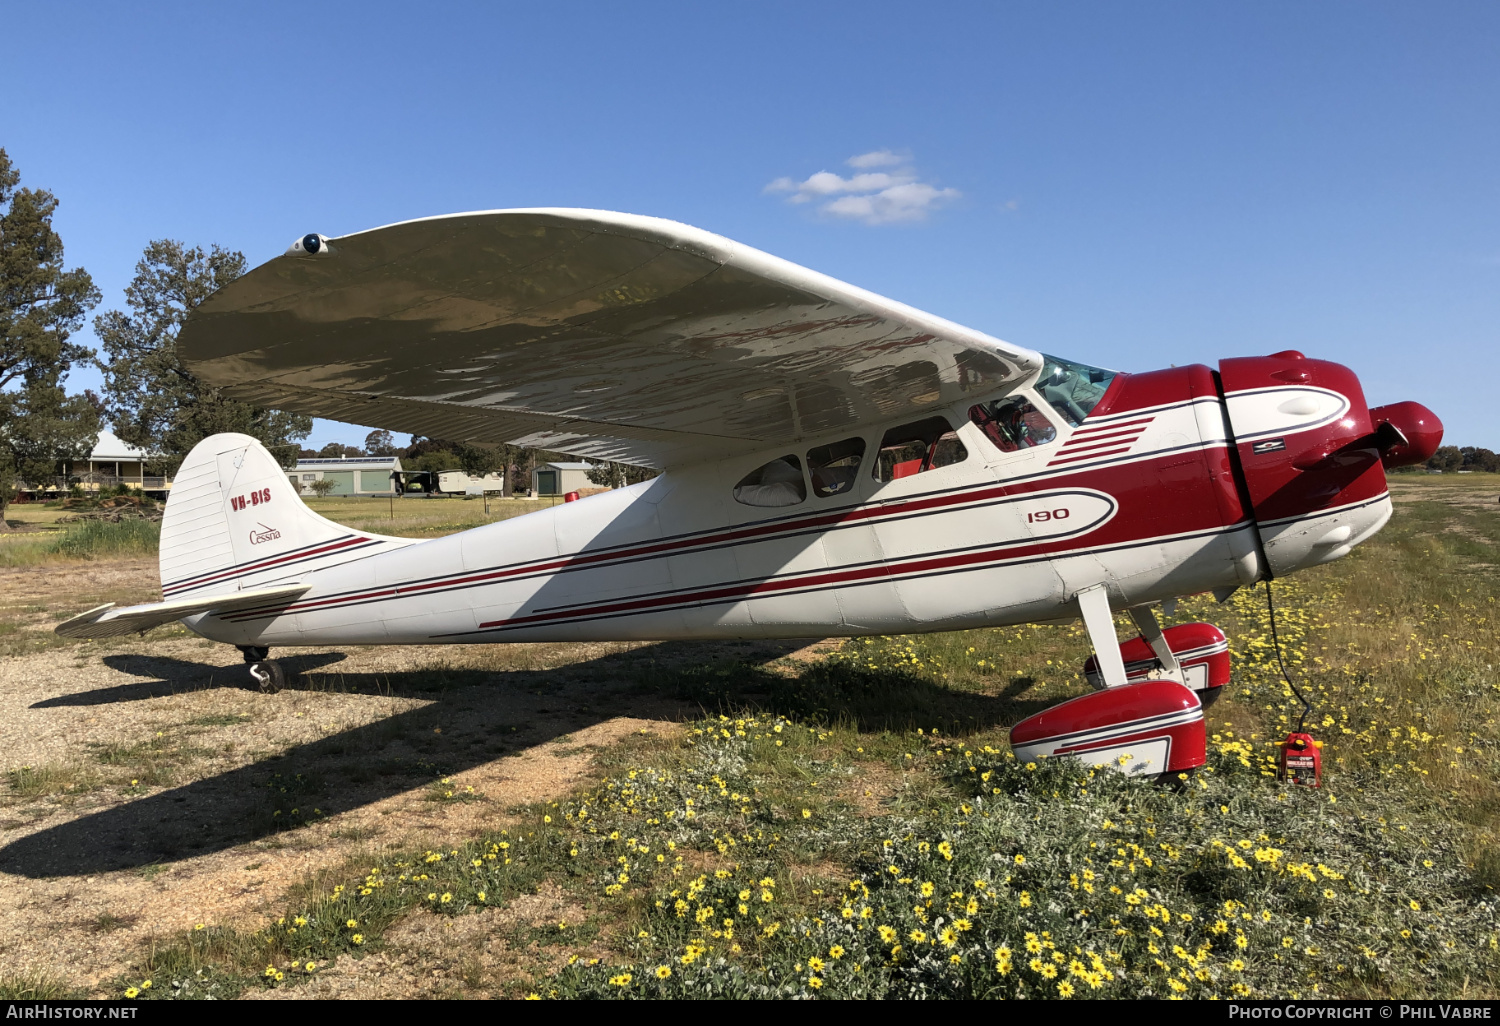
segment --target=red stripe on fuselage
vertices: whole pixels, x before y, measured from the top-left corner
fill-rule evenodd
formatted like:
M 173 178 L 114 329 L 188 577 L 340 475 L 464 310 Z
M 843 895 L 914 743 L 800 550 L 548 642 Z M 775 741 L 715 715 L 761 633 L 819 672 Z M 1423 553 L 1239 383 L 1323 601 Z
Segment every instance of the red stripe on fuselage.
M 182 579 L 187 583 L 176 582 L 162 586 L 164 596 L 170 593 L 192 590 L 235 577 L 255 574 L 282 564 L 334 552 L 371 541 L 363 537 L 355 537 L 309 550 L 290 553 L 252 563 L 226 568 L 199 578 Z

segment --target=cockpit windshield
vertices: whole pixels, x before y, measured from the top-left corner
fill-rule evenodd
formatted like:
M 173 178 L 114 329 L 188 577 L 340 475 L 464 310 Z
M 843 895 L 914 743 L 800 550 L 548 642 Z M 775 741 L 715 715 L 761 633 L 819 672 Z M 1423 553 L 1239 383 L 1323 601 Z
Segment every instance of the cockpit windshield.
M 1035 386 L 1037 392 L 1071 425 L 1076 427 L 1085 419 L 1107 390 L 1116 373 L 1043 354 L 1045 363 L 1042 373 Z

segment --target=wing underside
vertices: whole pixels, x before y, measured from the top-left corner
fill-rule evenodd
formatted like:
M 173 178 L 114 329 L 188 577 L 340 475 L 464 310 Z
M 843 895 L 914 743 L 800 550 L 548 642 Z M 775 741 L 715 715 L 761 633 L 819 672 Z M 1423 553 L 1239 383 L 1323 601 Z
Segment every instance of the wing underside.
M 539 209 L 462 214 L 407 222 L 332 240 L 322 253 L 279 256 L 221 290 L 195 310 L 179 338 L 179 351 L 195 374 L 249 402 L 351 422 L 479 443 L 507 442 L 659 467 L 736 454 L 950 405 L 963 398 L 1017 387 L 1041 366 L 1040 355 L 684 224 L 602 211 Z

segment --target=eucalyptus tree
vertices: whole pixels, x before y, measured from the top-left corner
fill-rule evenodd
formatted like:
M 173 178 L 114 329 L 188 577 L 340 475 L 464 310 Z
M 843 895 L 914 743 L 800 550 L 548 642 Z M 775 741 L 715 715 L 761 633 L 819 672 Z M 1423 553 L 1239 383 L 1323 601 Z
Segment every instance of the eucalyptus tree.
M 97 408 L 87 395 L 67 396 L 62 384 L 74 363 L 93 357 L 92 349 L 70 340 L 100 296 L 87 270 L 65 268 L 63 243 L 51 224 L 59 202 L 50 191 L 20 187 L 20 174 L 4 149 L 0 147 L 0 530 L 8 530 L 4 513 L 22 481 L 38 486 L 52 476 L 58 462 L 86 457 L 96 442 L 99 420 Z

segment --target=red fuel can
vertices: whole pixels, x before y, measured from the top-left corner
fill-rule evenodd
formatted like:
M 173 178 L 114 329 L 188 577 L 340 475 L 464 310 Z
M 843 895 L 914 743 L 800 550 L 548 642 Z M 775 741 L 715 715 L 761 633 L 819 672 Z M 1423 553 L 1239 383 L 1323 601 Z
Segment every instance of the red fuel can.
M 1310 734 L 1295 732 L 1288 735 L 1280 748 L 1278 779 L 1296 784 L 1315 787 L 1321 787 L 1321 757 L 1319 748 Z

